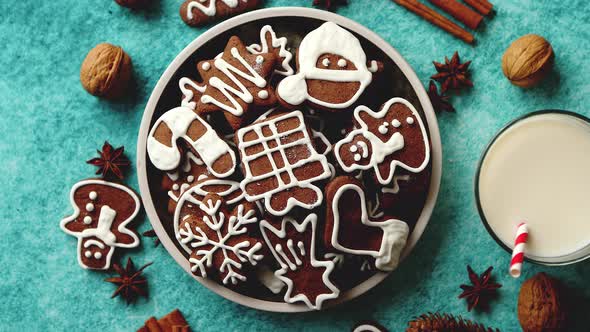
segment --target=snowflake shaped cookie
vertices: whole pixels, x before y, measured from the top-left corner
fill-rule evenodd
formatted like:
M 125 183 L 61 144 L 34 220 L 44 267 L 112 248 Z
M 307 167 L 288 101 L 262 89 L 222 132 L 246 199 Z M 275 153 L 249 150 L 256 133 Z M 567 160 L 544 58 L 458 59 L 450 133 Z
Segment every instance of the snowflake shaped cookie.
M 188 206 L 180 216 L 180 224 L 177 230 L 176 235 L 181 244 L 185 245 L 193 250 L 189 259 L 192 273 L 201 277 L 216 277 L 225 285 L 230 284 L 234 285 L 247 279 L 248 269 L 246 265 L 254 266 L 264 257 L 261 253 L 262 242 L 248 235 L 247 225 L 257 223 L 256 208 L 251 204 L 246 202 L 235 207 L 230 213 L 222 199 L 218 194 L 208 194 L 196 205 Z

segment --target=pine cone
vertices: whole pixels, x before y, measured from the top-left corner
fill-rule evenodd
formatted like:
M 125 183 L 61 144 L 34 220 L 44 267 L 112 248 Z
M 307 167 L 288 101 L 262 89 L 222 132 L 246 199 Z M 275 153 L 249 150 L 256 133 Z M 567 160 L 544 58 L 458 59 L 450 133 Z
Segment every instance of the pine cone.
M 459 316 L 456 317 L 450 314 L 430 313 L 421 315 L 408 323 L 408 327 L 405 332 L 486 332 L 499 332 L 499 330 L 487 327 L 481 324 L 466 320 Z

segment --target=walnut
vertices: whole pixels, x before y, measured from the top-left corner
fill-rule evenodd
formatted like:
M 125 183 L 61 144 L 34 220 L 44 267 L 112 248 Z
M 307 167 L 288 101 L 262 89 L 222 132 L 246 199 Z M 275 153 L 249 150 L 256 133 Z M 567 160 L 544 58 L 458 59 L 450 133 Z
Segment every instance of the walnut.
M 115 2 L 121 6 L 133 9 L 138 9 L 145 8 L 150 2 L 150 0 L 115 0 Z
M 521 288 L 518 300 L 518 315 L 519 321 L 524 332 L 550 332 L 564 331 L 566 319 L 565 308 L 565 299 L 559 282 L 544 273 L 538 273 L 538 274 L 524 282 Z
M 128 86 L 131 77 L 132 65 L 130 57 L 125 53 L 121 47 L 116 46 L 106 43 L 99 44 L 88 53 L 82 64 L 80 72 L 80 79 L 83 86 L 90 94 L 100 97 L 104 97 L 110 99 L 115 99 L 122 96 Z
M 514 84 L 521 87 L 530 87 L 541 81 L 546 74 L 551 68 L 553 63 L 554 53 L 552 47 L 549 42 L 539 35 L 529 34 L 518 39 L 511 44 L 503 55 L 502 62 L 502 68 L 505 76 Z

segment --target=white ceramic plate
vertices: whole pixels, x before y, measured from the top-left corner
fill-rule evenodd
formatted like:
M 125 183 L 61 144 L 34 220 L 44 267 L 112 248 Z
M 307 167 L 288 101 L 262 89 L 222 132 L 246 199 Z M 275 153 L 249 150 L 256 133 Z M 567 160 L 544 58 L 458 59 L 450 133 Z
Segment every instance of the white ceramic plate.
M 321 21 L 331 21 L 361 36 L 393 61 L 401 77 L 406 79 L 408 87 L 412 90 L 423 111 L 430 135 L 431 145 L 432 174 L 429 189 L 424 207 L 402 254 L 402 259 L 408 255 L 417 243 L 429 221 L 438 195 L 441 177 L 442 150 L 437 120 L 430 101 L 424 88 L 413 70 L 395 49 L 372 31 L 349 19 L 327 11 L 296 7 L 284 7 L 256 10 L 227 20 L 211 28 L 194 40 L 173 60 L 159 80 L 152 93 L 145 109 L 140 128 L 137 147 L 137 168 L 142 199 L 148 217 L 157 235 L 166 249 L 178 263 L 192 276 L 206 287 L 227 299 L 246 306 L 262 310 L 281 312 L 301 312 L 311 310 L 303 304 L 291 304 L 258 299 L 235 292 L 211 280 L 195 277 L 190 271 L 188 259 L 174 243 L 175 239 L 167 233 L 157 212 L 149 185 L 149 177 L 146 149 L 146 143 L 151 123 L 155 120 L 154 115 L 162 94 L 169 84 L 176 83 L 170 81 L 182 66 L 186 64 L 190 57 L 206 43 L 231 29 L 235 29 L 247 23 L 283 17 L 290 19 L 299 18 L 309 18 Z M 388 273 L 378 272 L 351 289 L 342 292 L 336 300 L 328 301 L 324 308 L 348 301 L 364 293 L 375 286 L 387 277 Z M 406 97 L 402 94 L 388 96 L 383 101 L 392 97 Z

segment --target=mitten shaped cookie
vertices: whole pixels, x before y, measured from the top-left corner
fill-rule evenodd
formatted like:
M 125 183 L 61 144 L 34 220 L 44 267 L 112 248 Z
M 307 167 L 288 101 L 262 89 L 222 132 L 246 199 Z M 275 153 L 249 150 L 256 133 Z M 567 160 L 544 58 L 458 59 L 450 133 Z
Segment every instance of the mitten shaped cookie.
M 366 204 L 364 188 L 359 180 L 352 177 L 340 176 L 328 183 L 326 187 L 326 197 L 327 205 L 324 241 L 326 247 L 340 252 L 352 254 L 370 256 L 375 258 L 375 266 L 380 270 L 390 271 L 396 268 L 398 263 L 401 252 L 405 246 L 409 231 L 408 225 L 404 222 L 384 216 L 374 219 L 370 217 Z

